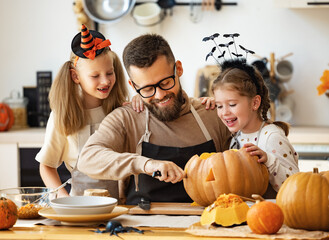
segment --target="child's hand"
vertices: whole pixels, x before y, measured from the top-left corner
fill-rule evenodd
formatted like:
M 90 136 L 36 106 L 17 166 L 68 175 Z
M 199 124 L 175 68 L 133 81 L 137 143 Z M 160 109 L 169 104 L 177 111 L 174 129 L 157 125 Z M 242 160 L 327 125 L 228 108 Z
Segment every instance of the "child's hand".
M 205 104 L 206 106 L 207 111 L 210 107 L 210 109 L 215 109 L 216 104 L 215 103 L 215 99 L 212 97 L 201 97 L 200 99 L 202 104 Z
M 247 143 L 246 145 L 245 143 L 243 147 L 247 149 L 245 150 L 250 153 L 251 156 L 257 156 L 259 157 L 258 162 L 261 163 L 266 163 L 267 161 L 267 153 L 262 150 L 257 146 L 251 143 Z
M 142 112 L 144 109 L 144 104 L 140 95 L 139 94 L 135 94 L 137 95 L 133 96 L 131 103 L 132 104 L 132 108 L 137 112 Z M 130 103 L 128 102 L 124 102 L 123 105 L 124 106 Z

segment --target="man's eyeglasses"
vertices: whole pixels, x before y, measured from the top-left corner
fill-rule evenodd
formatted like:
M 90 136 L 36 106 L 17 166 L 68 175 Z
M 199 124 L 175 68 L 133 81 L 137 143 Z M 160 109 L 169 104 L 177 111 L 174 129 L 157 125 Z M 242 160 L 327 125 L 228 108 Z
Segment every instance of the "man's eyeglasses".
M 137 93 L 141 95 L 144 98 L 149 98 L 155 95 L 157 87 L 158 87 L 163 90 L 168 90 L 172 89 L 175 85 L 176 67 L 176 63 L 174 66 L 174 74 L 161 80 L 157 83 L 153 85 L 148 85 L 138 89 L 136 88 L 136 84 L 131 80 Z

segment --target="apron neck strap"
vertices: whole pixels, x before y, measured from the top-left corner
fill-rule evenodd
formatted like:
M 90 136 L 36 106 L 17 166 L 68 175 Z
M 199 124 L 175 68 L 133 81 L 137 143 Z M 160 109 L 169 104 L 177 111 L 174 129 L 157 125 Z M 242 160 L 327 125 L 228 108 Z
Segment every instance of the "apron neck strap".
M 195 118 L 198 124 L 207 140 L 208 141 L 212 140 L 212 139 L 208 131 L 199 115 L 193 106 L 191 104 L 191 111 Z

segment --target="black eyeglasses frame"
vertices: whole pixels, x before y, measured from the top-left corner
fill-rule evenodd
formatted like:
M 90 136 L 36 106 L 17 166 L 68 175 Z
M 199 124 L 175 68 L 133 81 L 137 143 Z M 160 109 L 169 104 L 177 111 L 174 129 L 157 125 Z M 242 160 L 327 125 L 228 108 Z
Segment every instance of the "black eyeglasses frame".
M 176 64 L 174 64 L 174 74 L 165 78 L 161 80 L 157 83 L 152 85 L 147 85 L 143 87 L 138 89 L 136 88 L 136 84 L 130 79 L 133 84 L 134 87 L 137 93 L 144 98 L 149 98 L 155 95 L 157 87 L 158 87 L 162 90 L 169 90 L 173 88 L 176 84 Z M 174 84 L 170 88 L 166 88 L 166 89 L 160 86 L 161 83 L 170 78 L 172 78 L 174 80 Z M 146 96 L 148 97 L 143 96 L 140 91 L 145 88 L 149 88 L 147 87 L 153 87 L 154 89 L 154 93 L 150 96 Z

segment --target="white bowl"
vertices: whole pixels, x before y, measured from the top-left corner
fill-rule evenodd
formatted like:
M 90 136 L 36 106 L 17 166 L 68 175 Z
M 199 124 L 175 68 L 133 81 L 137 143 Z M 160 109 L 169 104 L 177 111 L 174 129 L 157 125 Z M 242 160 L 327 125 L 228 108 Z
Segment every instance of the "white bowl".
M 96 207 L 107 206 L 115 204 L 117 204 L 117 199 L 111 197 L 93 196 L 74 196 L 72 197 L 67 197 L 54 199 L 50 201 L 50 205 L 53 207 L 54 206 L 64 207 L 77 208 L 87 208 Z
M 100 214 L 111 213 L 117 204 L 117 199 L 109 197 L 93 196 L 75 196 L 73 197 L 66 197 L 62 198 L 54 199 L 50 201 L 50 205 L 58 214 L 69 215 L 91 215 Z

